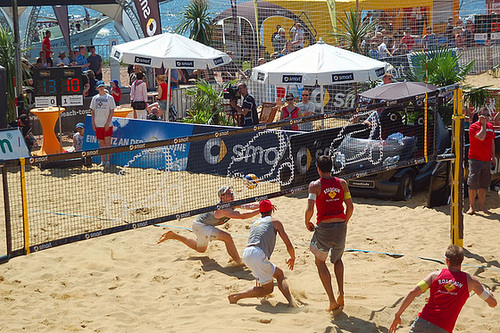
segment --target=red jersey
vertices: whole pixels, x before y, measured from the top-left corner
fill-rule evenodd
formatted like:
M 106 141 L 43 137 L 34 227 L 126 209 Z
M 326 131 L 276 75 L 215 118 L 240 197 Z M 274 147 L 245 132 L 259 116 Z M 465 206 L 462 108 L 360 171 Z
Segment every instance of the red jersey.
M 482 141 L 476 138 L 475 135 L 481 131 L 481 125 L 479 121 L 477 121 L 470 125 L 469 130 L 469 139 L 470 143 L 468 155 L 468 158 L 486 162 L 491 160 L 492 147 L 495 136 L 494 129 L 492 124 L 488 122 L 486 124 L 486 135 L 484 140 Z
M 42 50 L 47 50 L 46 53 L 46 58 L 50 58 L 51 56 L 51 46 L 50 39 L 47 37 L 45 37 L 42 42 Z M 43 47 L 44 45 L 45 47 L 45 48 Z
M 285 105 L 282 109 L 283 115 L 283 119 L 290 118 L 290 119 L 294 119 L 299 118 L 299 113 L 300 109 L 297 107 L 294 108 L 291 113 L 288 110 L 286 106 Z M 291 125 L 291 129 L 294 130 L 298 130 L 298 125 L 294 124 L 295 125 Z
M 167 93 L 168 89 L 168 84 L 166 82 L 162 82 L 160 85 L 162 89 L 162 96 L 160 96 L 160 101 L 166 101 L 168 97 Z M 170 100 L 169 98 L 170 102 L 172 98 L 172 89 L 170 89 Z
M 417 316 L 451 333 L 455 325 L 458 316 L 462 308 L 469 296 L 469 292 L 467 280 L 467 274 L 463 272 L 453 272 L 447 269 L 442 269 L 437 278 L 431 283 L 429 300 L 422 310 Z
M 120 102 L 121 98 L 121 90 L 117 85 L 116 87 L 111 89 L 112 95 L 115 101 L 116 102 Z M 117 95 L 113 94 L 116 93 Z
M 321 187 L 321 191 L 316 201 L 317 217 L 317 223 L 327 219 L 337 218 L 346 219 L 346 216 L 344 212 L 343 200 L 344 196 L 344 190 L 339 180 L 336 176 L 328 179 L 320 178 Z

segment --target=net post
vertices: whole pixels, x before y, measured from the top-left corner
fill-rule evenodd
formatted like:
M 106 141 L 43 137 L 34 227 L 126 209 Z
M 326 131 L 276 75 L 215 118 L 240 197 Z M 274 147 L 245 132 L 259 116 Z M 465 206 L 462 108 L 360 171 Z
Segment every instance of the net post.
M 459 86 L 454 92 L 454 104 L 452 142 L 452 151 L 455 155 L 455 159 L 452 165 L 451 210 L 451 243 L 463 247 L 463 203 L 464 199 L 463 184 L 464 178 L 463 174 L 464 150 L 464 124 L 463 103 L 462 90 Z
M 12 252 L 12 240 L 11 221 L 10 206 L 8 188 L 7 167 L 4 163 L 1 167 L 3 187 L 4 207 L 5 221 L 6 243 L 7 255 L 0 258 L 4 258 L 5 260 L 0 259 L 0 262 L 8 261 Z
M 25 165 L 26 163 L 25 158 L 20 158 L 20 166 L 21 188 L 22 206 L 23 224 L 24 246 L 24 250 L 25 254 L 30 254 L 29 241 L 29 226 L 28 219 L 27 196 L 26 186 L 25 171 Z
M 428 95 L 429 94 L 425 93 L 424 106 L 424 154 L 425 162 L 428 163 L 428 103 L 427 105 L 428 99 Z

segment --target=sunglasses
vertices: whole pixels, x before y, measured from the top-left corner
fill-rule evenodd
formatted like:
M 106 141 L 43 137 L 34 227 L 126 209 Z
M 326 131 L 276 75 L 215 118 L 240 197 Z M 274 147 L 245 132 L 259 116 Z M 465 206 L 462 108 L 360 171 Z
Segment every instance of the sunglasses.
M 293 98 L 288 98 L 285 100 L 289 101 L 293 101 Z
M 302 96 L 309 96 L 309 94 L 302 94 Z

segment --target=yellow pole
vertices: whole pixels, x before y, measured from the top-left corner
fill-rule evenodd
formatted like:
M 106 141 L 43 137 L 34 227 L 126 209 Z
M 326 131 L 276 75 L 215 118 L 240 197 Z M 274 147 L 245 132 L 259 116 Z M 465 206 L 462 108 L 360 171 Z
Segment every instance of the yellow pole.
M 21 185 L 22 208 L 23 214 L 23 221 L 24 243 L 24 249 L 26 254 L 30 254 L 29 243 L 29 225 L 28 220 L 27 197 L 26 185 L 25 174 L 25 158 L 20 158 L 20 163 Z
M 260 29 L 258 17 L 258 0 L 254 0 L 254 11 L 256 26 L 255 28 L 257 45 L 257 58 L 260 58 L 260 44 L 261 46 L 260 39 Z
M 463 182 L 464 180 L 462 167 L 463 163 L 464 147 L 463 143 L 464 129 L 464 122 L 462 89 L 459 87 L 454 92 L 454 100 L 453 131 L 453 139 L 452 149 L 455 156 L 455 160 L 453 163 L 452 169 L 453 177 L 452 175 L 451 200 L 452 204 L 451 209 L 451 243 L 463 247 Z
M 424 107 L 424 155 L 425 161 L 427 164 L 428 160 L 428 103 L 428 96 L 426 92 L 425 94 Z
M 337 28 L 336 11 L 336 5 L 335 0 L 327 0 L 327 3 L 329 11 L 332 27 L 332 31 L 335 32 L 337 32 Z

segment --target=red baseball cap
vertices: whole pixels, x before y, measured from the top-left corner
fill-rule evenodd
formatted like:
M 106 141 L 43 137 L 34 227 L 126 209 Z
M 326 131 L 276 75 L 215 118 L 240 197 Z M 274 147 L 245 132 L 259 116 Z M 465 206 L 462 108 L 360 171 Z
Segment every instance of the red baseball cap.
M 273 207 L 271 201 L 269 200 L 264 200 L 259 202 L 259 211 L 262 213 L 266 213 L 271 211 Z

